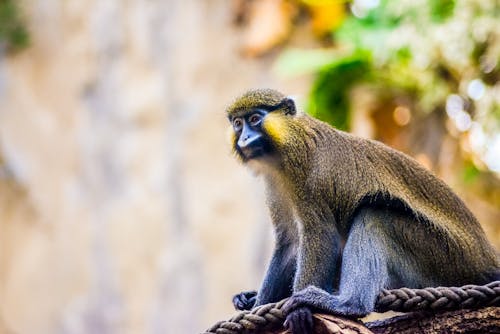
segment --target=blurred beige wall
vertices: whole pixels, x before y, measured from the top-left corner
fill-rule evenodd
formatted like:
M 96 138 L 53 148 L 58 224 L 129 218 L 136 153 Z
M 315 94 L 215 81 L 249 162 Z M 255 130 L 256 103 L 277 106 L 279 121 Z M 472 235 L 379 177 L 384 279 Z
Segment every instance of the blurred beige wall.
M 31 46 L 15 55 L 2 55 L 0 62 L 0 333 L 195 333 L 232 314 L 231 295 L 243 289 L 252 289 L 258 286 L 269 248 L 270 233 L 263 201 L 262 185 L 232 159 L 226 139 L 226 121 L 222 110 L 234 96 L 251 87 L 274 87 L 292 94 L 304 95 L 308 86 L 307 80 L 285 81 L 274 77 L 270 71 L 272 56 L 256 61 L 244 59 L 239 53 L 239 33 L 231 23 L 231 5 L 225 0 L 104 1 L 54 0 L 23 0 L 21 4 L 31 33 Z

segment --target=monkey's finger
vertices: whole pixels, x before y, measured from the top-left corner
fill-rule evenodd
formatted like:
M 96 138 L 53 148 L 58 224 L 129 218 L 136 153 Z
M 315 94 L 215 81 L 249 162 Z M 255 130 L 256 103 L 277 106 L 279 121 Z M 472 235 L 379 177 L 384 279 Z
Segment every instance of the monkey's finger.
M 290 321 L 289 321 L 288 317 L 287 317 L 284 322 L 283 325 L 283 327 L 287 329 L 292 330 Z
M 256 300 L 256 296 L 253 297 L 248 300 L 248 305 L 251 307 L 249 308 L 253 307 L 254 304 L 255 306 Z
M 307 310 L 304 314 L 305 320 L 304 322 L 306 326 L 308 331 L 311 333 L 314 327 L 314 322 L 313 315 L 309 308 L 307 308 Z
M 244 310 L 245 305 L 242 301 L 239 295 L 238 295 L 234 297 L 233 298 L 233 306 L 234 306 L 236 310 Z
M 313 321 L 311 311 L 307 308 L 301 308 L 291 312 L 288 316 L 284 324 L 285 328 L 289 329 L 293 334 L 306 334 L 311 332 L 313 328 Z
M 312 331 L 313 327 L 313 321 L 312 314 L 309 308 L 305 307 L 301 308 L 296 311 L 299 313 L 301 325 L 304 332 L 305 333 L 309 333 Z
M 284 328 L 288 329 L 291 333 L 296 333 L 297 328 L 298 329 L 295 323 L 293 316 L 288 316 L 283 324 Z

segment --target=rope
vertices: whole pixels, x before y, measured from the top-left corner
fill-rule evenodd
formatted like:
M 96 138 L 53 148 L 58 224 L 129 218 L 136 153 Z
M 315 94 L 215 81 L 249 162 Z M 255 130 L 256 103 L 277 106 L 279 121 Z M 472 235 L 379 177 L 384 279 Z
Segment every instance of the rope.
M 378 312 L 393 311 L 401 312 L 420 311 L 436 311 L 473 308 L 489 306 L 500 306 L 500 281 L 495 281 L 483 286 L 473 285 L 468 285 L 461 287 L 443 287 L 419 289 L 413 289 L 403 288 L 392 290 L 382 290 L 378 297 L 375 308 Z
M 476 285 L 468 285 L 460 287 L 442 287 L 418 289 L 403 288 L 391 290 L 382 290 L 378 297 L 375 307 L 376 312 L 394 311 L 399 312 L 428 311 L 437 311 L 474 308 L 490 306 L 500 306 L 500 281 L 495 281 L 482 286 Z M 258 330 L 262 330 L 281 325 L 286 318 L 281 309 L 288 299 L 284 299 L 276 303 L 271 303 L 259 306 L 249 311 L 241 311 L 227 321 L 220 321 L 201 334 L 240 334 Z
M 238 334 L 251 331 L 260 330 L 271 327 L 275 325 L 281 325 L 286 318 L 281 310 L 282 307 L 288 299 L 284 299 L 276 303 L 271 303 L 259 306 L 249 311 L 241 311 L 229 320 L 218 322 L 202 334 L 216 333 L 217 334 Z

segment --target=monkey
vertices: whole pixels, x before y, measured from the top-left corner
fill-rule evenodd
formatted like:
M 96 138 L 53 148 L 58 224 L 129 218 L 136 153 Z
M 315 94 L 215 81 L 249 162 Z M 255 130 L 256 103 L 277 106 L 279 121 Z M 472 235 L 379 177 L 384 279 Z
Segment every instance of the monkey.
M 365 316 L 374 310 L 376 299 L 382 289 L 458 286 L 466 284 L 481 284 L 500 279 L 500 263 L 476 218 L 451 188 L 412 158 L 377 141 L 358 137 L 337 129 L 298 110 L 292 99 L 273 89 L 254 89 L 243 94 L 227 107 L 226 112 L 230 125 L 232 150 L 239 161 L 265 179 L 267 204 L 274 232 L 275 242 L 272 256 L 259 291 L 243 292 L 232 297 L 235 309 L 244 310 L 290 297 L 283 308 L 286 319 L 283 325 L 294 333 L 309 333 L 313 327 L 312 313 L 318 311 L 356 318 Z

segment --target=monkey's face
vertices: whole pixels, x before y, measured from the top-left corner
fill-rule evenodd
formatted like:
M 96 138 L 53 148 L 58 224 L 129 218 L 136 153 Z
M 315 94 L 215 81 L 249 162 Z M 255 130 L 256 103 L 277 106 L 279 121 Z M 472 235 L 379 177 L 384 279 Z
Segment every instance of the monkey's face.
M 251 160 L 255 160 L 271 162 L 275 162 L 277 157 L 280 146 L 287 141 L 288 128 L 290 125 L 289 121 L 293 118 L 296 113 L 296 109 L 295 104 L 292 99 L 288 98 L 276 91 L 268 89 L 258 89 L 249 91 L 238 98 L 226 110 L 232 129 L 231 133 L 233 149 L 237 156 L 244 162 Z
M 234 137 L 233 143 L 235 151 L 244 162 L 253 159 L 261 158 L 270 154 L 272 150 L 270 142 L 263 129 L 264 118 L 270 113 L 263 109 L 253 108 L 240 115 L 231 116 L 230 121 L 233 127 Z

